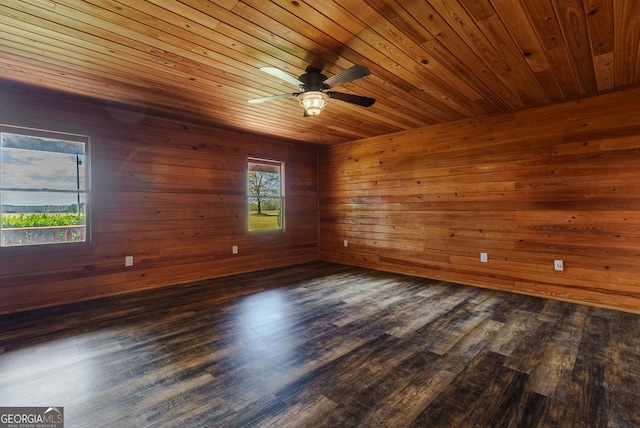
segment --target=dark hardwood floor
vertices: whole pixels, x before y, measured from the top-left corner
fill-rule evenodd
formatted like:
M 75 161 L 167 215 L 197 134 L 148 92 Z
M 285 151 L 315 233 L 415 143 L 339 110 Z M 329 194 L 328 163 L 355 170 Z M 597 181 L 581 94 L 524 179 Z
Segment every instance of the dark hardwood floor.
M 64 406 L 66 427 L 406 427 L 639 427 L 640 419 L 640 316 L 632 314 L 320 262 L 309 264 L 229 277 L 0 317 L 0 406 Z

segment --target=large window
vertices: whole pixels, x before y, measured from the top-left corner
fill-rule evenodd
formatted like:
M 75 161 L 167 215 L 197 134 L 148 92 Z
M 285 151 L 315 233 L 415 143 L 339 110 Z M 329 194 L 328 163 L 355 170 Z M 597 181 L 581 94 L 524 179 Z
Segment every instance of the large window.
M 9 127 L 0 127 L 0 210 L 1 216 L 0 247 L 8 247 L 87 242 L 89 189 L 88 158 L 89 138 L 85 136 L 49 132 Z
M 281 162 L 269 160 L 253 158 L 248 158 L 248 202 L 249 231 L 280 230 L 284 230 L 284 164 Z

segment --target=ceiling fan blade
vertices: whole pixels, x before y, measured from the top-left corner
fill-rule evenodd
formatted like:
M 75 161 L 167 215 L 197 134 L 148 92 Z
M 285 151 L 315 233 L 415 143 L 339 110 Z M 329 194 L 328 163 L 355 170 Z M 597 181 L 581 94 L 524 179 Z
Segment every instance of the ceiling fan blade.
M 249 103 L 253 104 L 280 99 L 282 98 L 295 97 L 299 95 L 299 93 L 291 93 L 289 94 L 283 94 L 271 96 L 248 100 Z
M 261 67 L 260 70 L 280 79 L 285 81 L 295 86 L 299 87 L 304 84 L 296 78 L 285 72 L 277 68 L 273 67 L 265 66 L 267 67 Z
M 376 100 L 373 98 L 355 95 L 336 92 L 325 92 L 329 97 L 350 103 L 366 107 L 368 107 L 374 104 Z
M 366 67 L 361 65 L 355 65 L 327 79 L 323 83 L 330 88 L 342 85 L 357 79 L 368 76 L 370 74 L 370 70 Z

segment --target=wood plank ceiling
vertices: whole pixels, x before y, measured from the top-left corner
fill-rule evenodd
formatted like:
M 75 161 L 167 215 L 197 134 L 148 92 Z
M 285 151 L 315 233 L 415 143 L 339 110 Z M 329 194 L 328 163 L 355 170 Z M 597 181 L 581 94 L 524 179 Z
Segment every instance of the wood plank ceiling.
M 110 102 L 120 102 L 210 120 L 221 125 L 274 136 L 323 144 L 332 144 L 402 130 L 543 104 L 635 84 L 640 80 L 638 49 L 640 36 L 640 7 L 636 0 L 216 0 L 3 0 L 0 5 L 0 77 L 6 82 L 21 82 L 86 95 Z M 275 66 L 297 77 L 310 65 L 322 68 L 329 77 L 358 63 L 370 68 L 372 75 L 341 86 L 339 91 L 377 98 L 377 102 L 368 109 L 332 99 L 320 116 L 304 118 L 295 97 L 261 104 L 248 104 L 247 99 L 297 91 L 294 86 L 259 70 L 264 66 Z

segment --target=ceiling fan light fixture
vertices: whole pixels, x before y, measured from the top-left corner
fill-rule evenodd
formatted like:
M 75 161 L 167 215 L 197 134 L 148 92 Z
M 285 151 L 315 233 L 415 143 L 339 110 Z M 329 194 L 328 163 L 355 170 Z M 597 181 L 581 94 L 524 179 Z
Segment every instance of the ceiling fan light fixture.
M 312 116 L 318 115 L 323 110 L 327 103 L 329 97 L 326 93 L 319 91 L 307 91 L 309 92 L 304 92 L 298 95 L 298 99 L 301 106 L 304 108 L 307 115 Z

